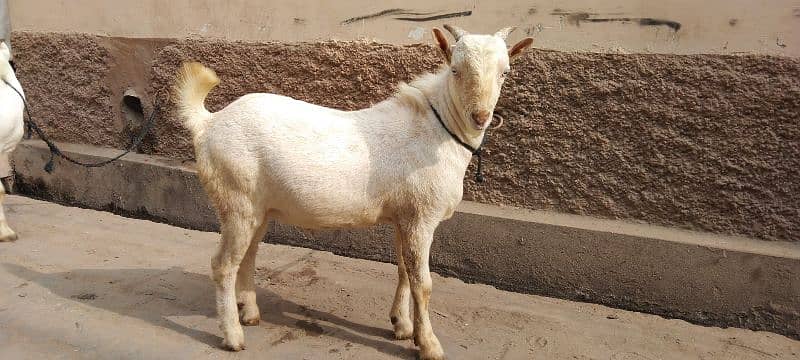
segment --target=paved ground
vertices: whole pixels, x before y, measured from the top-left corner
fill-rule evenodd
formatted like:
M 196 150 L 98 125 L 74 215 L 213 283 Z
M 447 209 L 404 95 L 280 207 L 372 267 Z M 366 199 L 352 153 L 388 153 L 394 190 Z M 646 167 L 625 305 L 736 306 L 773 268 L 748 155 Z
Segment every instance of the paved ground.
M 4 205 L 11 224 L 21 236 L 18 242 L 0 244 L 0 359 L 88 358 L 141 359 L 255 358 L 266 359 L 413 359 L 415 354 L 411 341 L 392 341 L 388 313 L 395 284 L 395 270 L 393 265 L 352 259 L 307 249 L 262 244 L 259 252 L 257 277 L 262 324 L 245 328 L 248 349 L 238 354 L 218 349 L 219 335 L 214 317 L 213 287 L 209 278 L 209 261 L 219 235 L 115 216 L 108 213 L 66 207 L 11 195 Z M 587 304 L 513 293 L 434 276 L 433 325 L 451 359 L 800 359 L 800 342 L 766 332 L 694 326 L 685 322 Z

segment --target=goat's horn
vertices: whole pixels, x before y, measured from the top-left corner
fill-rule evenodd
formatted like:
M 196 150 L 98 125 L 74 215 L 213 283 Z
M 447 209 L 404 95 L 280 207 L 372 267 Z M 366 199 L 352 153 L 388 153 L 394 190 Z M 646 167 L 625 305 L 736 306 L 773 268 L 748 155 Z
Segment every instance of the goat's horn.
M 442 26 L 450 32 L 456 41 L 459 41 L 461 37 L 469 34 L 468 32 L 458 27 L 447 24 L 446 24 Z
M 511 26 L 499 30 L 499 31 L 494 34 L 494 36 L 498 37 L 504 40 L 508 37 L 508 35 L 516 29 L 516 26 Z

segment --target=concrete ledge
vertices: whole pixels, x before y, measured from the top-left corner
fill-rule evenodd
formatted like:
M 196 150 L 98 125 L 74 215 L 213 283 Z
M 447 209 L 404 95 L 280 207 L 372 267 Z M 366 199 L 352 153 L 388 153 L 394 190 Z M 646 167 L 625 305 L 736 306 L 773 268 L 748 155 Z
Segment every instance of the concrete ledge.
M 464 202 L 455 216 L 442 224 L 437 232 L 431 259 L 432 267 L 441 274 L 493 285 L 503 289 L 591 302 L 682 319 L 704 325 L 731 326 L 770 331 L 800 339 L 800 244 L 762 241 L 577 216 L 514 209 Z M 49 175 L 42 170 L 49 154 L 46 146 L 37 140 L 21 143 L 13 156 L 18 191 L 23 194 L 70 205 L 106 210 L 124 215 L 209 231 L 218 229 L 216 219 L 193 169 L 172 160 L 132 153 L 121 161 L 101 168 L 88 169 L 57 161 L 54 173 Z M 342 255 L 391 262 L 393 258 L 391 228 L 384 226 L 366 230 L 317 232 L 313 234 L 280 224 L 272 224 L 267 241 L 330 251 Z M 65 143 L 62 148 L 71 156 L 88 161 L 97 161 L 116 155 L 118 151 Z

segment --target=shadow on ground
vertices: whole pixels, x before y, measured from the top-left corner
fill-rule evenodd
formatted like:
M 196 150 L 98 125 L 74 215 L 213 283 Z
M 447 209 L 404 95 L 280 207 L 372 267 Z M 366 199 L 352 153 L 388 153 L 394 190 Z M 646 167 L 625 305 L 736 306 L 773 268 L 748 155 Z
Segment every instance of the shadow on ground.
M 42 273 L 14 264 L 4 263 L 4 267 L 11 273 L 20 278 L 40 285 L 58 296 L 124 316 L 138 318 L 156 326 L 166 328 L 217 348 L 222 340 L 218 335 L 184 326 L 169 319 L 170 317 L 195 316 L 215 317 L 214 288 L 211 280 L 208 276 L 186 271 L 180 268 L 158 269 L 78 269 L 57 273 Z M 415 359 L 416 351 L 389 341 L 374 338 L 393 339 L 391 330 L 361 324 L 284 299 L 279 294 L 258 287 L 258 300 L 263 322 L 301 331 L 310 336 L 327 336 L 373 348 L 380 352 L 405 359 Z

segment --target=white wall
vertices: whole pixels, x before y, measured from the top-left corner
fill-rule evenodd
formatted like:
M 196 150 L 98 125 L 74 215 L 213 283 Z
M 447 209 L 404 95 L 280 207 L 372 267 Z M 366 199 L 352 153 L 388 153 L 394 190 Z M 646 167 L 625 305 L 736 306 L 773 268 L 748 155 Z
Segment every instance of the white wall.
M 528 32 L 536 38 L 536 47 L 563 50 L 617 52 L 700 53 L 728 53 L 747 52 L 800 56 L 800 0 L 566 0 L 562 1 L 510 0 L 393 0 L 387 1 L 351 0 L 337 1 L 315 0 L 261 0 L 149 0 L 129 1 L 107 0 L 9 0 L 14 30 L 69 32 L 73 31 L 124 37 L 171 37 L 202 36 L 251 41 L 303 41 L 325 39 L 349 40 L 363 38 L 396 43 L 406 43 L 429 40 L 429 28 L 449 21 L 475 32 L 488 32 L 507 25 L 519 25 L 521 29 L 512 41 Z M 348 19 L 397 8 L 431 15 L 397 14 L 344 23 Z M 418 18 L 461 12 L 472 12 L 469 16 L 421 22 L 394 19 L 400 17 Z M 641 17 L 680 23 L 680 29 L 675 31 L 666 25 L 640 25 Z

